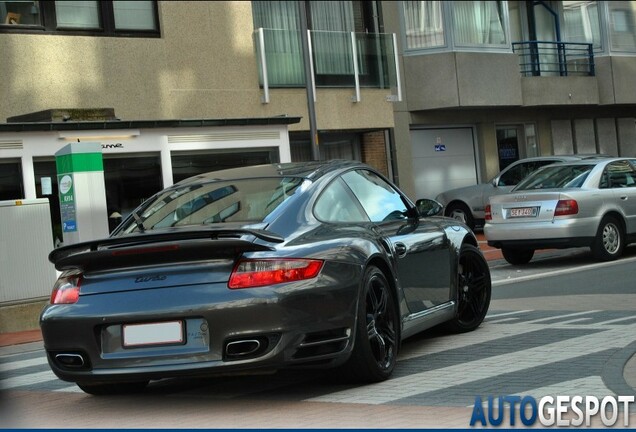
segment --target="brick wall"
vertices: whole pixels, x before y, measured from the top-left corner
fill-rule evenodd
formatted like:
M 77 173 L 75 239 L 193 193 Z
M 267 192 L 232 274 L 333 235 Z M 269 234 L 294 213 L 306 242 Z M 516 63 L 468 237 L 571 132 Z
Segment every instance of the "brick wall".
M 362 143 L 361 147 L 362 157 L 362 161 L 373 167 L 383 174 L 388 177 L 389 175 L 387 160 L 385 137 L 384 131 L 376 131 L 362 134 Z

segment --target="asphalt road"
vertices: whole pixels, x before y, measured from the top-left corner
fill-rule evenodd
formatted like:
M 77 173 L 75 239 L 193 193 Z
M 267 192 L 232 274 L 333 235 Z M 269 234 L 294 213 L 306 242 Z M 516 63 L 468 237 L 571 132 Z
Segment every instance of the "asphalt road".
M 526 266 L 511 266 L 503 262 L 492 262 L 493 298 L 487 319 L 477 331 L 459 335 L 433 331 L 408 339 L 403 345 L 395 373 L 390 381 L 368 386 L 344 384 L 327 372 L 288 371 L 272 375 L 160 381 L 152 384 L 140 395 L 102 398 L 85 395 L 72 384 L 60 381 L 49 371 L 41 344 L 27 344 L 11 351 L 0 350 L 0 427 L 61 428 L 158 428 L 245 428 L 265 427 L 284 428 L 332 427 L 379 428 L 468 427 L 475 396 L 526 395 L 538 398 L 548 395 L 595 395 L 599 397 L 635 393 L 622 377 L 623 365 L 636 350 L 636 285 L 633 271 L 636 260 L 636 248 L 632 248 L 624 259 L 611 263 L 595 263 L 585 250 L 542 254 Z M 636 414 L 632 411 L 629 425 L 636 425 Z

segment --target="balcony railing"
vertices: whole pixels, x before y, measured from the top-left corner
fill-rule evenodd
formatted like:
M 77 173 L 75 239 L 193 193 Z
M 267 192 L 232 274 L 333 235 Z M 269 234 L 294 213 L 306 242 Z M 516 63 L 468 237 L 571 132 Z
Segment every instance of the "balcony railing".
M 513 42 L 513 51 L 519 55 L 521 72 L 522 76 L 595 76 L 595 70 L 593 48 L 592 44 L 586 43 L 559 42 L 547 41 L 525 41 L 523 42 Z
M 313 31 L 308 31 L 312 75 L 310 84 L 315 87 L 333 87 L 354 88 L 353 101 L 360 102 L 360 88 L 368 88 L 390 89 L 396 93 L 388 96 L 388 100 L 402 100 L 396 46 L 396 34 Z M 259 28 L 253 33 L 259 65 L 259 74 L 260 84 L 264 91 L 263 102 L 269 103 L 269 88 L 306 87 L 300 31 L 280 30 Z

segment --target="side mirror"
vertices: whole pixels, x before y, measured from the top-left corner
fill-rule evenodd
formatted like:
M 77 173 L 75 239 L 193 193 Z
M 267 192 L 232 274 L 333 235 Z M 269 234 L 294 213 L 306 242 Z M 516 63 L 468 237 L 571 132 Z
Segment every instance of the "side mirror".
M 416 201 L 416 205 L 419 215 L 423 217 L 430 217 L 434 216 L 441 215 L 443 211 L 443 205 L 436 201 L 431 199 L 419 199 Z
M 491 180 L 491 182 L 492 186 L 496 188 L 497 186 L 498 188 L 499 177 L 496 177 Z

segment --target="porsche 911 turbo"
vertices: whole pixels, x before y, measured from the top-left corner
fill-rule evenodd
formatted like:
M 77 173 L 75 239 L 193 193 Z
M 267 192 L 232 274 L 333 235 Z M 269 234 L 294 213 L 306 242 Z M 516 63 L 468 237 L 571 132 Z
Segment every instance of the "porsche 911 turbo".
M 85 392 L 97 395 L 140 391 L 153 379 L 268 371 L 295 367 L 338 368 L 359 382 L 375 382 L 388 379 L 395 368 L 400 341 L 439 324 L 454 332 L 474 331 L 486 317 L 492 288 L 488 266 L 470 229 L 459 221 L 441 216 L 442 205 L 426 198 L 414 204 L 401 191 L 371 167 L 351 160 L 263 165 L 218 171 L 189 178 L 152 196 L 124 219 L 108 238 L 58 247 L 48 257 L 61 274 L 52 291 L 50 304 L 41 312 L 40 324 L 50 367 L 60 379 L 76 383 Z

